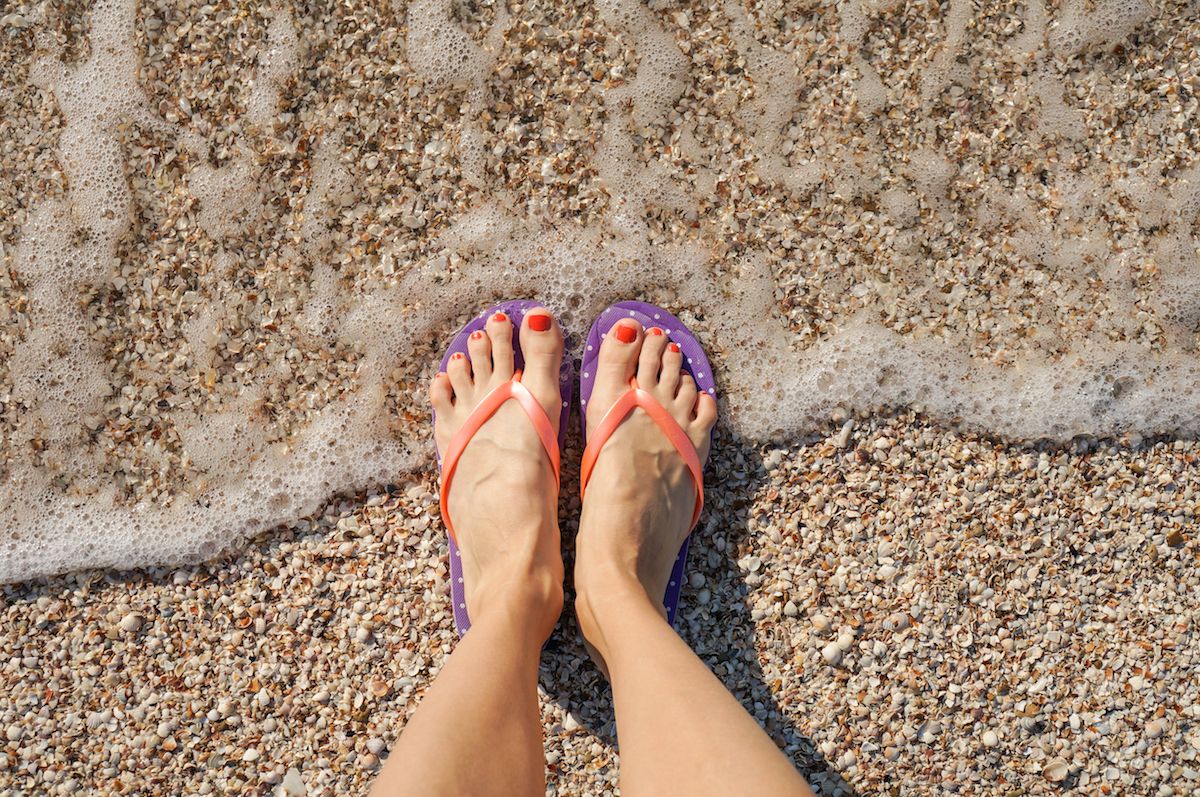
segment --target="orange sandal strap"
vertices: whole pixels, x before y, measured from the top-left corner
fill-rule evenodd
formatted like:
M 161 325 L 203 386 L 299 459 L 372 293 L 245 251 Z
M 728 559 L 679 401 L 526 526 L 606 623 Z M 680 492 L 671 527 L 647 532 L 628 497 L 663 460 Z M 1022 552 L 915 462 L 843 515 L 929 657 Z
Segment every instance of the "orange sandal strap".
M 557 492 L 560 480 L 560 453 L 558 441 L 551 421 L 541 405 L 520 381 L 522 374 L 519 370 L 512 379 L 496 387 L 485 396 L 451 440 L 443 459 L 441 495 L 441 514 L 449 535 L 457 543 L 449 516 L 448 505 L 448 496 L 459 459 L 473 437 L 504 403 L 511 399 L 515 399 L 529 418 L 550 460 L 555 479 Z
M 696 491 L 696 499 L 690 528 L 694 528 L 701 514 L 704 502 L 703 473 L 698 453 L 687 434 L 666 409 L 649 393 L 637 386 L 636 377 L 630 380 L 630 389 L 619 398 L 606 413 L 588 440 L 581 462 L 580 494 L 582 498 L 601 450 L 616 429 L 633 410 L 640 406 L 659 427 L 681 456 L 692 475 Z

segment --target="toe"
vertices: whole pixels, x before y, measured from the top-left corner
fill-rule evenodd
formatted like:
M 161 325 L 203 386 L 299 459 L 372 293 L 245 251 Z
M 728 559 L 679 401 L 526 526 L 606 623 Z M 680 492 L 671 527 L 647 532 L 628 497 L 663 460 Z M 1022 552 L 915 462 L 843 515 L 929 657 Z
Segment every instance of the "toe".
M 711 430 L 717 419 L 717 403 L 713 396 L 701 390 L 696 400 L 693 419 L 687 426 L 689 436 L 702 458 L 707 456 Z
M 696 427 L 706 436 L 717 420 L 717 409 L 716 400 L 706 392 L 701 392 L 696 401 L 692 426 Z
M 446 373 L 442 372 L 437 374 L 431 383 L 429 391 L 430 399 L 433 410 L 437 413 L 445 414 L 453 409 L 453 392 L 451 383 Z
M 650 327 L 646 331 L 638 361 L 637 378 L 640 386 L 649 389 L 657 386 L 659 381 L 659 373 L 662 362 L 663 353 L 668 341 L 662 329 L 658 327 Z
M 544 406 L 553 420 L 559 416 L 551 410 L 561 409 L 560 382 L 560 368 L 563 352 L 563 339 L 561 331 L 552 315 L 544 308 L 535 308 L 526 314 L 519 330 L 520 339 L 524 360 L 522 380 Z
M 698 390 L 694 380 L 690 374 L 684 372 L 680 377 L 679 386 L 674 401 L 675 414 L 677 418 L 685 423 L 690 420 L 697 397 Z
M 494 375 L 505 380 L 511 378 L 514 372 L 514 354 L 512 342 L 512 321 L 506 313 L 497 311 L 487 320 L 486 329 L 490 340 L 492 355 L 492 367 Z
M 634 376 L 639 354 L 642 335 L 641 325 L 633 319 L 623 319 L 610 329 L 602 341 L 596 365 L 597 371 L 597 384 L 614 382 L 609 386 L 619 390 L 626 386 L 630 378 Z
M 489 336 L 481 330 L 476 330 L 468 336 L 467 346 L 474 377 L 476 381 L 485 381 L 492 375 L 492 359 L 491 344 Z
M 676 342 L 669 342 L 662 353 L 659 380 L 660 386 L 668 396 L 674 396 L 678 388 L 683 359 L 681 348 Z
M 455 394 L 461 397 L 472 388 L 472 380 L 470 362 L 462 352 L 455 352 L 447 363 L 446 370 Z

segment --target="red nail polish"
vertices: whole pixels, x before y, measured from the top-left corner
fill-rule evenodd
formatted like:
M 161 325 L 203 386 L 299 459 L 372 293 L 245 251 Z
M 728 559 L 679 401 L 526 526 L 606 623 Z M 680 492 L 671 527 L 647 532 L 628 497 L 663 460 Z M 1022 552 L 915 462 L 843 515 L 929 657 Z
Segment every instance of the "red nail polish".
M 476 340 L 482 339 L 484 337 L 484 333 L 480 330 L 477 330 L 471 333 L 470 338 Z
M 680 346 L 676 343 L 673 342 L 669 344 L 669 348 L 671 352 L 676 353 L 680 352 Z
M 619 325 L 615 327 L 615 335 L 618 340 L 623 343 L 632 343 L 636 338 L 637 334 L 633 327 L 625 325 Z
M 463 353 L 459 352 L 455 352 L 451 357 L 451 360 L 455 361 L 462 360 L 464 357 Z
M 549 316 L 545 315 L 533 315 L 529 317 L 529 327 L 535 331 L 542 332 L 549 330 L 551 325 L 551 320 Z
M 662 329 L 655 327 L 651 327 L 646 331 L 651 335 L 657 336 L 661 336 L 663 333 Z
M 498 322 L 502 322 L 506 321 L 508 317 L 504 312 L 498 312 L 493 315 L 492 320 Z

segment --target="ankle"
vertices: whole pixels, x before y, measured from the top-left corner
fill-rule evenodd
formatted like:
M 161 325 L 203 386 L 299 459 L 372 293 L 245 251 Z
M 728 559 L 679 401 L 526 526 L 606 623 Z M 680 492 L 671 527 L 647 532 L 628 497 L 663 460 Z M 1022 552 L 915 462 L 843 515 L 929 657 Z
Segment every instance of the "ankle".
M 472 587 L 467 599 L 473 623 L 492 617 L 507 623 L 526 628 L 543 639 L 553 630 L 564 604 L 563 573 L 561 561 L 556 564 L 537 561 L 512 562 L 509 566 L 495 568 L 495 574 L 482 578 Z
M 585 575 L 581 575 L 577 568 L 575 609 L 581 632 L 586 640 L 606 658 L 615 631 L 620 629 L 634 617 L 649 613 L 657 615 L 665 621 L 665 614 L 660 604 L 656 604 L 647 593 L 645 587 L 632 570 L 616 565 L 609 565 L 602 568 L 594 567 Z

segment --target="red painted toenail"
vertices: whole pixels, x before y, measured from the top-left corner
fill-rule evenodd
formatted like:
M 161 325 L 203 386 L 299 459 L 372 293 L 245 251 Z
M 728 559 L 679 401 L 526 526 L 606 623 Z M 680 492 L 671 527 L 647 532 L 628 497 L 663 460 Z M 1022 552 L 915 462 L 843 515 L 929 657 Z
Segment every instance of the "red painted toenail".
M 462 360 L 464 357 L 463 353 L 459 352 L 455 352 L 451 357 L 451 360 L 455 361 Z
M 673 342 L 669 344 L 669 348 L 671 352 L 676 353 L 680 352 L 680 346 L 676 343 Z
M 663 333 L 662 329 L 655 327 L 651 327 L 646 331 L 651 335 L 657 336 L 661 336 Z
M 484 337 L 484 333 L 480 330 L 477 330 L 471 333 L 470 338 L 476 340 L 482 339 Z
M 545 315 L 534 315 L 529 317 L 529 327 L 535 331 L 542 332 L 549 330 L 551 325 L 551 320 L 549 316 Z
M 492 320 L 498 322 L 502 322 L 506 321 L 508 317 L 505 313 L 501 312 L 496 312 L 493 316 Z
M 623 343 L 632 343 L 636 338 L 636 331 L 632 327 L 625 325 L 618 325 L 615 329 L 615 335 L 618 340 Z

